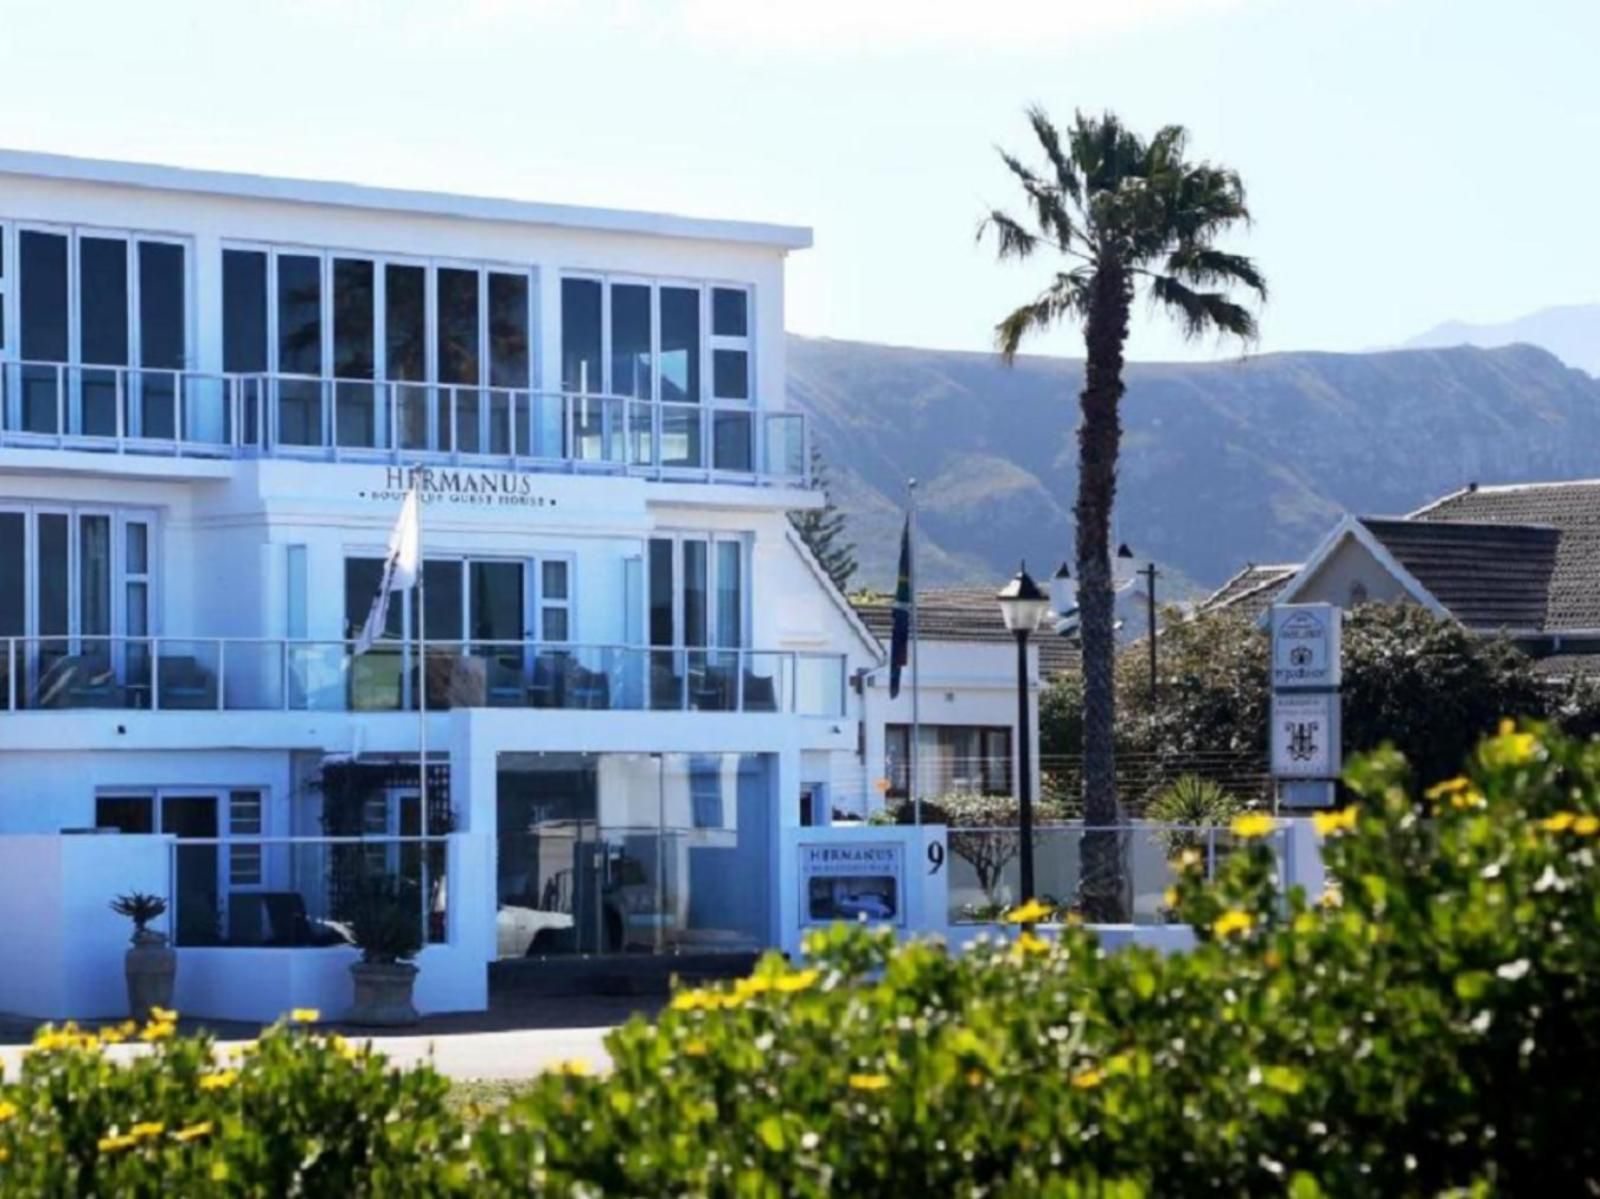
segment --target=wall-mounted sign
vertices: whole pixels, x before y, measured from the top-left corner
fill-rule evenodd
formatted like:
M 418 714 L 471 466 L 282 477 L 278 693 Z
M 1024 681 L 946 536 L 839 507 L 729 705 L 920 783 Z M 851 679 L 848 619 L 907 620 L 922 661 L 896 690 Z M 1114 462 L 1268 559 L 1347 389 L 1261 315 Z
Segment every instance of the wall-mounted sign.
M 1272 699 L 1271 758 L 1272 773 L 1281 778 L 1328 779 L 1337 777 L 1341 768 L 1340 731 L 1339 727 L 1340 697 L 1336 692 L 1279 692 Z
M 386 467 L 381 485 L 357 492 L 360 499 L 395 504 L 403 500 L 413 477 L 417 480 L 421 500 L 426 505 L 531 508 L 547 508 L 556 506 L 556 499 L 540 489 L 542 481 L 538 475 L 505 470 L 447 467 Z
M 1341 682 L 1340 609 L 1330 604 L 1286 604 L 1272 607 L 1272 685 L 1274 690 L 1336 688 Z
M 895 842 L 853 844 L 799 844 L 800 907 L 802 924 L 813 924 L 865 920 L 875 923 L 905 924 L 904 865 L 903 846 Z

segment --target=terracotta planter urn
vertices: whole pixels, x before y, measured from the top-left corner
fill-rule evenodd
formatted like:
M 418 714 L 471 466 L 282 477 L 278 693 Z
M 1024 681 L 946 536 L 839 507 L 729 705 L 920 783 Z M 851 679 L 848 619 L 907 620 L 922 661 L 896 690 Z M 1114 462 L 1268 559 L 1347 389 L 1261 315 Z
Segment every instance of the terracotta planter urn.
M 396 1027 L 415 1025 L 421 1018 L 413 1002 L 413 989 L 418 967 L 408 962 L 373 962 L 361 961 L 351 965 L 350 970 L 354 984 L 354 1004 L 347 1018 L 349 1023 L 363 1026 Z
M 142 1023 L 150 1021 L 152 1009 L 157 1007 L 171 1009 L 173 1002 L 177 957 L 176 951 L 168 945 L 166 934 L 146 929 L 135 931 L 125 958 L 125 971 L 130 1013 L 133 1020 Z

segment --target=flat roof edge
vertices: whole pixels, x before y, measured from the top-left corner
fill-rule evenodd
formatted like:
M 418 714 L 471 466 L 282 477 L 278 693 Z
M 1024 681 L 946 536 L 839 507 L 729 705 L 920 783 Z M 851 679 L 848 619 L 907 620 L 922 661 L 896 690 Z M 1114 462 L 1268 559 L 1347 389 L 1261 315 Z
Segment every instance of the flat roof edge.
M 528 201 L 383 187 L 345 182 L 300 179 L 193 168 L 89 158 L 0 148 L 0 174 L 230 197 L 579 229 L 770 246 L 786 250 L 810 248 L 813 234 L 808 227 L 684 216 L 666 213 Z

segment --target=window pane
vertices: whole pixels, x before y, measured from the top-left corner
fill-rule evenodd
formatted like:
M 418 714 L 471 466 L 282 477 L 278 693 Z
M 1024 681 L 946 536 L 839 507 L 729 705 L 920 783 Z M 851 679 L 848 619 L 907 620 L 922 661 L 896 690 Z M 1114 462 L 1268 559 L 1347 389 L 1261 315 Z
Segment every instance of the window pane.
M 568 577 L 567 562 L 560 560 L 546 560 L 541 565 L 541 590 L 543 598 L 548 600 L 568 599 Z
M 129 582 L 126 586 L 126 605 L 125 634 L 130 637 L 143 637 L 149 633 L 148 608 L 148 585 L 143 582 Z
M 58 635 L 68 633 L 69 561 L 69 520 L 65 514 L 46 514 L 39 515 L 37 523 L 38 553 L 37 631 L 43 636 Z
M 87 636 L 105 636 L 111 634 L 111 522 L 109 516 L 93 515 L 80 517 L 79 577 L 80 593 L 79 632 Z
M 267 369 L 267 254 L 262 251 L 225 250 L 223 254 L 223 341 L 224 371 L 231 373 L 264 373 Z
M 673 596 L 673 542 L 668 539 L 651 539 L 649 547 L 649 636 L 651 645 L 672 646 L 674 641 Z
M 661 356 L 662 400 L 678 402 L 698 402 L 700 398 L 700 292 L 695 289 L 663 287 L 661 291 Z
M 262 799 L 260 791 L 236 791 L 231 793 L 229 807 L 229 828 L 231 833 L 253 836 L 262 834 Z
M 748 352 L 741 350 L 718 349 L 713 351 L 714 394 L 719 398 L 734 399 L 748 399 L 750 395 L 749 382 Z
M 141 242 L 138 247 L 139 264 L 140 360 L 142 367 L 181 371 L 185 366 L 186 330 L 184 292 L 184 252 L 182 246 L 165 243 Z
M 125 834 L 151 834 L 154 830 L 154 801 L 152 796 L 99 796 L 96 800 L 95 827 L 115 829 Z
M 611 389 L 614 394 L 645 398 L 651 397 L 651 367 L 650 290 L 648 286 L 629 284 L 613 284 L 611 288 Z
M 334 374 L 341 379 L 372 379 L 374 375 L 375 298 L 374 293 L 375 268 L 373 263 L 365 260 L 335 259 L 333 266 L 333 348 Z
M 716 411 L 713 416 L 713 464 L 716 469 L 745 472 L 753 470 L 753 418 L 750 411 Z
M 390 265 L 386 267 L 386 355 L 387 377 L 392 380 L 421 380 L 426 378 L 426 269 L 420 266 Z
M 742 289 L 714 288 L 712 294 L 712 306 L 713 334 L 717 336 L 748 337 L 748 293 Z
M 549 606 L 542 609 L 542 640 L 553 642 L 564 642 L 570 638 L 567 608 Z
M 490 273 L 489 285 L 490 385 L 498 387 L 525 388 L 529 385 L 528 298 L 528 278 L 523 275 Z
M 690 646 L 703 646 L 707 644 L 707 614 L 708 610 L 707 579 L 708 561 L 705 541 L 685 540 L 683 544 L 683 602 L 684 644 Z
M 23 231 L 19 239 L 21 267 L 21 355 L 23 359 L 55 362 L 66 361 L 68 356 L 68 319 L 67 238 L 63 235 Z
M 20 636 L 25 634 L 24 618 L 26 578 L 24 532 L 24 514 L 17 512 L 0 512 L 0 636 Z
M 462 578 L 463 574 L 461 561 L 425 561 L 423 571 L 423 580 L 426 591 L 425 636 L 431 642 L 458 642 L 463 639 Z
M 524 605 L 523 600 L 524 568 L 521 563 L 474 561 L 470 569 L 471 637 L 472 641 L 504 641 L 519 642 L 523 640 Z
M 84 236 L 79 243 L 81 362 L 122 366 L 128 363 L 129 340 L 128 277 L 127 246 L 124 240 Z
M 478 272 L 441 267 L 437 273 L 438 305 L 438 340 L 437 351 L 440 380 L 447 383 L 474 384 L 480 382 L 478 318 L 479 314 Z
M 279 348 L 278 369 L 280 373 L 322 377 L 321 312 L 322 308 L 320 262 L 316 257 L 297 255 L 281 255 L 278 259 L 278 296 Z
M 359 634 L 367 619 L 382 579 L 384 561 L 376 558 L 348 558 L 345 562 L 345 592 L 346 638 L 353 638 Z M 399 638 L 403 635 L 404 595 L 398 592 L 391 595 L 386 617 L 384 637 Z
M 597 393 L 603 390 L 601 363 L 601 323 L 602 301 L 601 285 L 597 280 L 581 279 L 562 279 L 562 386 L 564 391 Z
M 129 521 L 125 527 L 125 573 L 133 575 L 143 575 L 148 573 L 148 546 L 149 534 L 148 525 L 141 521 Z
M 741 563 L 741 544 L 731 541 L 718 541 L 716 545 L 717 627 L 717 646 L 733 649 L 742 646 L 743 589 Z

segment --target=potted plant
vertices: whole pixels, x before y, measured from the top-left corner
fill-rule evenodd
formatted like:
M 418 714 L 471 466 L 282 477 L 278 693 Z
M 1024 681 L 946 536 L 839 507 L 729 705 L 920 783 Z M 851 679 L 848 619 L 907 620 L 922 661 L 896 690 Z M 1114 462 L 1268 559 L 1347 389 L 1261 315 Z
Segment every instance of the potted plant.
M 350 1023 L 377 1026 L 402 1026 L 415 1024 L 420 1019 L 412 999 L 417 968 L 411 961 L 422 949 L 422 908 L 419 888 L 411 882 L 375 878 L 360 885 L 348 913 L 352 941 L 362 952 L 361 960 L 350 967 L 354 983 L 354 1005 L 348 1017 Z
M 133 921 L 134 927 L 130 948 L 125 955 L 125 971 L 130 1014 L 137 1021 L 148 1022 L 154 1008 L 172 1008 L 177 960 L 176 952 L 168 945 L 165 933 L 150 929 L 148 925 L 166 913 L 168 905 L 164 897 L 138 892 L 117 896 L 109 905 L 113 911 Z

